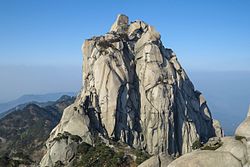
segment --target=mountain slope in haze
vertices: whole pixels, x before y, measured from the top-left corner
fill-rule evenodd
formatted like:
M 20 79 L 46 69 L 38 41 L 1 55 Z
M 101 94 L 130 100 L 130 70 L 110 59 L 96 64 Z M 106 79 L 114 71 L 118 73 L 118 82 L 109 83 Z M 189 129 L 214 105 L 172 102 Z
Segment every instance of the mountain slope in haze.
M 61 97 L 61 96 L 66 95 L 70 96 L 74 96 L 77 94 L 73 92 L 60 92 L 58 93 L 53 93 L 33 95 L 33 94 L 24 95 L 12 101 L 11 101 L 4 103 L 0 103 L 0 115 L 3 112 L 5 112 L 18 105 L 30 102 L 35 102 L 33 101 L 39 102 L 43 102 L 54 101 Z
M 30 103 L 26 105 L 22 108 L 15 110 L 8 114 L 0 120 L 0 166 L 5 166 L 10 163 L 14 163 L 14 166 L 19 163 L 23 163 L 27 165 L 34 162 L 39 162 L 43 153 L 43 148 L 45 140 L 48 138 L 50 132 L 60 120 L 63 110 L 68 106 L 74 102 L 75 98 L 70 96 L 65 95 L 61 97 L 61 98 L 54 102 L 51 102 L 44 106 L 36 104 Z M 19 161 L 14 160 L 18 159 Z
M 25 108 L 28 104 L 35 104 L 41 107 L 45 107 L 48 106 L 53 105 L 55 101 L 41 102 L 32 101 L 30 102 L 25 103 L 15 106 L 15 107 L 8 110 L 4 112 L 0 113 L 0 119 L 4 117 L 12 112 L 19 110 L 21 110 Z

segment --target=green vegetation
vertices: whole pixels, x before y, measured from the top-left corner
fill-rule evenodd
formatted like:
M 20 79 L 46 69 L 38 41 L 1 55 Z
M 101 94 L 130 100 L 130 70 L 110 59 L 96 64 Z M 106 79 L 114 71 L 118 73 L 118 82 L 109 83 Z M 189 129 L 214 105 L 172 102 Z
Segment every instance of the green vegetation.
M 238 140 L 247 139 L 243 136 L 235 136 L 235 139 Z
M 20 165 L 23 165 L 28 166 L 32 164 L 33 162 L 29 157 L 29 156 L 19 152 L 14 154 L 13 153 L 12 158 L 9 158 L 6 154 L 1 157 L 0 158 L 0 166 L 3 167 L 16 167 Z
M 124 152 L 116 152 L 109 147 L 107 146 L 103 143 L 99 143 L 94 147 L 88 144 L 83 142 L 78 146 L 78 150 L 77 157 L 74 161 L 73 164 L 75 166 L 90 167 L 95 166 L 99 166 L 116 167 L 123 166 L 128 163 L 128 161 L 129 157 L 124 154 Z
M 201 148 L 202 145 L 199 139 L 197 139 L 192 145 L 192 149 L 195 150 Z
M 215 150 L 222 146 L 223 143 L 221 142 L 219 143 L 218 143 L 214 145 L 204 145 L 202 148 L 201 146 L 201 150 Z
M 148 153 L 142 150 L 138 149 L 131 148 L 126 144 L 118 141 L 112 140 L 111 139 L 110 143 L 115 146 L 116 149 L 120 151 L 124 151 L 125 150 L 128 154 L 136 156 L 135 162 L 136 164 L 136 166 L 140 164 L 151 157 Z
M 57 137 L 56 137 L 52 140 L 57 141 L 59 141 L 63 139 L 68 140 L 69 138 L 74 141 L 78 143 L 82 141 L 82 138 L 81 137 L 77 135 L 73 135 L 68 132 L 65 131 L 62 135 L 62 133 L 58 133 Z
M 62 135 L 62 133 L 58 133 L 57 135 L 58 136 L 54 138 L 53 141 L 59 141 L 65 139 L 66 141 L 69 137 L 67 133 L 68 132 L 64 132 Z
M 78 153 L 83 154 L 88 152 L 92 147 L 92 146 L 84 142 L 80 144 L 79 144 L 77 149 L 78 151 Z
M 55 164 L 55 166 L 53 167 L 64 167 L 64 165 L 59 159 Z
M 20 164 L 24 164 L 31 163 L 30 159 L 34 158 L 37 162 L 41 161 L 39 159 L 43 156 L 41 150 L 44 146 L 45 142 L 48 138 L 51 131 L 59 122 L 62 114 L 63 109 L 69 105 L 74 101 L 74 98 L 65 98 L 65 97 L 55 102 L 51 102 L 46 104 L 42 107 L 36 104 L 28 104 L 17 110 L 15 110 L 4 117 L 0 119 L 0 133 L 2 138 L 7 139 L 0 143 L 0 167 L 17 166 Z M 75 141 L 81 141 L 80 137 L 78 136 L 71 135 L 71 139 Z
M 82 141 L 82 138 L 80 136 L 76 135 L 72 135 L 70 136 L 71 140 L 72 140 L 78 143 Z
M 147 153 L 143 151 L 139 150 L 135 150 L 135 154 L 137 158 L 136 159 L 136 164 L 138 165 L 145 161 L 146 160 L 150 158 L 150 155 Z
M 12 157 L 20 158 L 18 159 L 26 160 L 30 162 L 31 161 L 28 155 L 27 155 L 22 152 L 16 152 L 18 153 L 14 153 L 13 152 Z

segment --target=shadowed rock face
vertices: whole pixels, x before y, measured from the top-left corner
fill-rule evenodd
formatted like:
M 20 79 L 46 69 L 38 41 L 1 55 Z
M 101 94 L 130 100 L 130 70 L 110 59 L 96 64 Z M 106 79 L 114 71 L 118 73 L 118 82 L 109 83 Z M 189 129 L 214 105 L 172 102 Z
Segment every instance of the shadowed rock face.
M 202 147 L 190 153 L 184 155 L 169 163 L 168 167 L 192 167 L 194 166 L 211 167 L 217 166 L 222 167 L 228 167 L 226 166 L 235 167 L 250 167 L 250 135 L 249 137 L 250 131 L 249 127 L 250 125 L 249 119 L 250 113 L 250 108 L 246 118 L 243 122 L 242 122 L 236 130 L 235 136 L 227 137 L 223 137 L 219 138 L 219 137 L 212 138 Z
M 176 56 L 171 49 L 165 48 L 160 39 L 160 34 L 151 26 L 142 21 L 136 21 L 129 24 L 128 17 L 120 14 L 108 33 L 102 36 L 92 38 L 85 41 L 82 48 L 83 54 L 83 86 L 75 103 L 66 109 L 60 122 L 52 132 L 48 141 L 48 150 L 53 144 L 53 139 L 60 133 L 66 131 L 74 135 L 79 135 L 86 142 L 90 144 L 94 144 L 94 136 L 97 135 L 117 141 L 121 141 L 133 147 L 145 150 L 151 154 L 167 153 L 173 155 L 183 154 L 192 151 L 192 144 L 196 141 L 206 142 L 210 137 L 215 136 L 215 131 L 211 114 L 204 98 L 200 92 L 195 90 L 193 85 L 184 70 L 179 63 Z

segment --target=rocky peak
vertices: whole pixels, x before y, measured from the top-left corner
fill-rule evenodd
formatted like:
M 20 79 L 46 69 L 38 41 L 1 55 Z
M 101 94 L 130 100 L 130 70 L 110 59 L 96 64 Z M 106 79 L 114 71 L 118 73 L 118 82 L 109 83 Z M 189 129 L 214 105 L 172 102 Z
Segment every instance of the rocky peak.
M 124 33 L 127 29 L 128 28 L 128 24 L 129 20 L 127 16 L 122 14 L 119 14 L 115 22 L 112 26 L 110 30 L 110 32 Z
M 44 166 L 55 163 L 59 160 L 65 163 L 70 163 L 68 158 L 56 152 L 58 144 L 54 139 L 60 134 L 67 132 L 71 134 L 80 136 L 84 142 L 94 145 L 96 136 L 100 137 L 107 142 L 110 140 L 122 142 L 133 148 L 141 149 L 152 155 L 156 155 L 162 153 L 174 156 L 180 155 L 192 151 L 192 144 L 198 141 L 204 143 L 211 137 L 215 136 L 219 130 L 216 131 L 213 125 L 213 120 L 205 99 L 199 91 L 195 90 L 193 85 L 171 49 L 165 48 L 160 40 L 161 36 L 153 27 L 142 21 L 137 21 L 129 23 L 128 17 L 124 15 L 119 15 L 111 28 L 110 32 L 102 36 L 92 38 L 85 41 L 82 48 L 84 61 L 83 62 L 83 87 L 79 95 L 74 104 L 65 109 L 61 121 L 51 133 L 47 143 L 48 150 L 41 163 Z M 67 147 L 66 152 L 75 152 L 75 148 Z M 217 129 L 221 127 L 216 126 Z

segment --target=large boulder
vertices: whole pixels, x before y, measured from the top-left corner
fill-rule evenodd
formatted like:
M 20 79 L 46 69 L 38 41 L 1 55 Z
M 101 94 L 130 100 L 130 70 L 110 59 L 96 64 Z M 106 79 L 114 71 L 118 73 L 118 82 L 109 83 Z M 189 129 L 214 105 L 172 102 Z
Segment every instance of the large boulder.
M 241 137 L 250 138 L 250 107 L 249 105 L 249 110 L 246 118 L 237 128 L 235 132 L 235 136 Z
M 246 146 L 247 151 L 247 155 L 245 156 L 247 156 L 248 166 L 250 166 L 250 107 L 249 105 L 249 110 L 246 118 L 237 128 L 235 132 L 235 138 L 242 141 Z
M 167 167 L 167 165 L 171 163 L 174 160 L 168 155 L 164 154 L 161 154 L 153 156 L 152 157 L 145 161 L 137 167 Z
M 60 123 L 51 131 L 49 140 L 47 141 L 51 141 L 59 135 L 57 134 L 63 134 L 61 133 L 67 132 L 71 134 L 74 134 L 79 136 L 82 137 L 83 141 L 87 143 L 92 144 L 91 134 L 89 130 L 89 126 L 90 121 L 89 118 L 81 107 L 75 103 L 66 108 L 63 113 Z
M 207 150 L 203 150 L 201 151 L 194 151 L 190 153 L 184 155 L 174 161 L 167 166 L 169 167 L 242 167 L 241 162 L 230 153 L 228 152 L 223 152 Z
M 246 164 L 247 160 L 247 151 L 246 146 L 242 141 L 234 139 L 236 138 L 234 137 L 223 137 L 222 139 L 221 137 L 222 144 L 223 142 L 222 146 L 217 149 L 216 150 L 216 151 L 225 152 L 229 152 L 233 155 L 239 160 L 240 160 L 242 165 Z
M 56 137 L 51 141 L 48 144 L 47 142 L 47 147 L 49 148 L 41 161 L 40 165 L 41 167 L 45 167 L 49 166 L 49 167 L 57 165 L 67 165 L 65 166 L 72 164 L 73 161 L 72 161 L 77 151 L 77 147 L 80 141 L 81 143 L 82 139 L 78 136 L 73 135 L 67 132 L 65 132 L 62 134 L 58 133 L 57 137 Z

